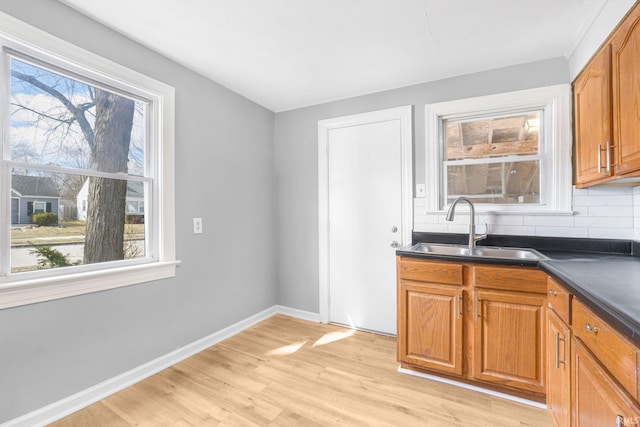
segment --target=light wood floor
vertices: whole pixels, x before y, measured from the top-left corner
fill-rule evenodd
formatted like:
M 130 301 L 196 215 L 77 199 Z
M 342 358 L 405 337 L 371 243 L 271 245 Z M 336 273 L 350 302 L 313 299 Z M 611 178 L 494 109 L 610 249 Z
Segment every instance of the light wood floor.
M 448 385 L 397 373 L 395 339 L 364 332 L 357 332 L 332 325 L 319 324 L 277 315 L 176 365 L 53 424 L 57 427 L 72 426 L 325 426 L 333 425 L 352 426 L 526 426 L 545 427 L 551 425 L 544 410 L 531 407 Z

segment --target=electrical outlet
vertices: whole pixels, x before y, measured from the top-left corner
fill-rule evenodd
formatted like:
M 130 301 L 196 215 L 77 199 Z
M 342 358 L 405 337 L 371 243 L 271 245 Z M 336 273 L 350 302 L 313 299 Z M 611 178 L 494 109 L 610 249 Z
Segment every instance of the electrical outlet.
M 421 197 L 425 197 L 426 195 L 426 185 L 424 184 L 417 184 L 416 187 L 416 197 L 420 198 Z
M 203 233 L 203 231 L 202 218 L 193 218 L 193 233 L 195 234 L 199 234 Z

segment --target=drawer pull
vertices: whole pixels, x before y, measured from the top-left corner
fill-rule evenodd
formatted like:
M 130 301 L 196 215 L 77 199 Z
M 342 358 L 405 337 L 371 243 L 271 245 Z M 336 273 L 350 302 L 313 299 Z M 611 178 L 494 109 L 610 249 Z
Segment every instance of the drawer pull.
M 617 415 L 615 420 L 616 422 L 616 427 L 623 427 L 625 424 L 624 419 L 625 418 L 620 415 Z
M 479 316 L 478 309 L 479 301 L 479 297 L 476 296 L 475 301 L 475 320 L 477 321 Z
M 458 319 L 460 319 L 462 314 L 462 294 L 459 294 L 458 297 Z
M 557 295 L 557 291 L 553 290 L 549 290 L 548 293 L 551 296 L 555 296 Z
M 585 327 L 587 333 L 588 332 L 592 332 L 596 334 L 599 330 L 597 326 L 595 325 L 591 326 L 588 322 Z

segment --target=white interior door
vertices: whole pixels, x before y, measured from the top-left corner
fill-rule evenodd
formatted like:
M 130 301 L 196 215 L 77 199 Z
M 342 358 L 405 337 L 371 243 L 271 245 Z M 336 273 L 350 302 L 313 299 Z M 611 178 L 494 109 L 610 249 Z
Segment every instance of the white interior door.
M 326 135 L 327 154 L 328 268 L 329 321 L 359 328 L 390 334 L 396 334 L 395 248 L 406 240 L 405 228 L 411 226 L 402 218 L 407 208 L 403 202 L 404 173 L 403 148 L 403 121 L 397 117 L 381 120 L 371 113 L 373 121 L 362 120 L 329 129 Z

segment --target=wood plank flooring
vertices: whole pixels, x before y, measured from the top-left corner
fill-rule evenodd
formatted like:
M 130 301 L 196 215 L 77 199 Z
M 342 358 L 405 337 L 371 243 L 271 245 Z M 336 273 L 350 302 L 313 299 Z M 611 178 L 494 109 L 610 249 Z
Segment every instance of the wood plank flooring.
M 396 339 L 277 315 L 180 363 L 55 423 L 55 427 L 78 426 L 411 426 L 529 426 L 542 427 L 551 426 L 546 411 L 468 390 L 398 373 L 396 368 Z

